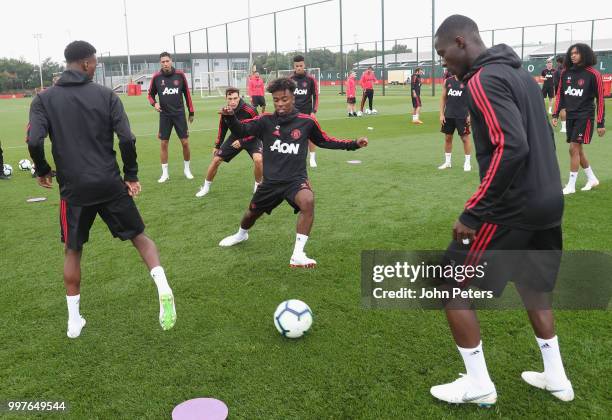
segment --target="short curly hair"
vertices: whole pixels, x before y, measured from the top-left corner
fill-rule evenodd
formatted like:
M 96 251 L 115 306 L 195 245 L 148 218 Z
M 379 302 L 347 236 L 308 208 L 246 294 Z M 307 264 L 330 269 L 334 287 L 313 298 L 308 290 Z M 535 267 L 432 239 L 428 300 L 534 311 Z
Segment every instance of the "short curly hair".
M 267 92 L 271 93 L 288 90 L 292 95 L 297 86 L 295 82 L 291 79 L 286 77 L 282 77 L 274 80 L 270 82 L 267 88 Z
M 85 41 L 77 40 L 79 41 L 74 41 L 67 45 L 64 51 L 64 55 L 67 63 L 71 63 L 88 58 L 96 54 L 96 49 L 92 45 Z

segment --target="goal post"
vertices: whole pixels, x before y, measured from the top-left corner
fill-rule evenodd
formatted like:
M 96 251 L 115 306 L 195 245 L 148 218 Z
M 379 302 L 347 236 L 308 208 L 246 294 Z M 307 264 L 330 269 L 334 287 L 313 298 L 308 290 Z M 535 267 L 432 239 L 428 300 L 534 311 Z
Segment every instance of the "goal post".
M 226 70 L 222 71 L 202 72 L 194 79 L 194 88 L 199 90 L 201 98 L 212 97 L 223 97 L 225 94 L 225 90 L 229 87 L 234 87 L 240 89 L 242 97 L 247 95 L 247 83 L 249 74 L 247 70 Z

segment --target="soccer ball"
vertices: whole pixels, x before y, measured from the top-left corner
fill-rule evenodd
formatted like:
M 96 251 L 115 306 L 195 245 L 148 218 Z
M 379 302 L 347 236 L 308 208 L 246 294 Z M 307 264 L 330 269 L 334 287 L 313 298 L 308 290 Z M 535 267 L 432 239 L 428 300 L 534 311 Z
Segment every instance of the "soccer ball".
M 376 114 L 379 112 L 375 109 L 372 109 L 371 113 L 375 115 Z
M 366 115 L 369 115 L 373 112 L 369 109 L 366 109 L 365 111 Z
M 8 164 L 4 164 L 3 167 L 3 174 L 8 177 L 12 175 L 13 170 L 12 166 Z
M 19 167 L 22 171 L 26 171 L 31 170 L 32 166 L 32 163 L 27 159 L 23 159 L 19 161 L 18 165 Z
M 364 114 L 360 111 L 358 111 L 357 114 L 358 117 L 360 117 Z
M 279 332 L 286 338 L 298 338 L 304 335 L 312 325 L 313 319 L 312 311 L 307 304 L 299 300 L 292 299 L 283 302 L 278 306 L 274 314 L 274 324 Z

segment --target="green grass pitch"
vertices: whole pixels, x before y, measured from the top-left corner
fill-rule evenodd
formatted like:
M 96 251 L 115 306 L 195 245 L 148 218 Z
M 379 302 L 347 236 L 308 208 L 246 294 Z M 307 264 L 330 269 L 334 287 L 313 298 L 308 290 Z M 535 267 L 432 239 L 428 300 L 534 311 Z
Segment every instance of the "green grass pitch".
M 495 408 L 485 410 L 472 406 L 452 406 L 435 401 L 429 394 L 429 386 L 454 380 L 464 369 L 442 313 L 437 311 L 363 310 L 360 301 L 360 251 L 365 250 L 402 250 L 443 249 L 449 243 L 452 224 L 478 183 L 477 171 L 463 173 L 460 140 L 455 141 L 453 169 L 437 171 L 444 158 L 438 119 L 438 98 L 423 96 L 422 127 L 410 124 L 410 100 L 405 87 L 374 97 L 378 115 L 349 120 L 345 114 L 345 98 L 331 88 L 324 89 L 318 116 L 325 131 L 338 137 L 369 136 L 370 147 L 354 152 L 318 150 L 318 168 L 309 171 L 316 196 L 315 224 L 306 251 L 319 262 L 316 270 L 296 271 L 288 267 L 294 239 L 296 218 L 286 203 L 256 223 L 247 242 L 231 249 L 220 249 L 218 241 L 235 232 L 253 191 L 252 166 L 246 153 L 221 167 L 210 194 L 201 200 L 194 197 L 210 160 L 222 99 L 195 97 L 196 115 L 191 134 L 192 166 L 196 179 L 188 182 L 182 175 L 182 155 L 174 132 L 170 146 L 170 181 L 160 186 L 156 181 L 160 174 L 156 114 L 144 97 L 122 97 L 137 139 L 142 193 L 136 200 L 150 235 L 156 242 L 176 297 L 178 321 L 174 329 L 165 333 L 159 328 L 157 294 L 146 269 L 130 244 L 113 239 L 99 218 L 84 251 L 81 310 L 88 322 L 81 337 L 70 341 L 66 336 L 67 315 L 62 278 L 63 249 L 59 241 L 59 197 L 57 186 L 49 192 L 37 186 L 28 173 L 18 171 L 17 161 L 28 156 L 24 141 L 29 105 L 28 100 L 0 100 L 0 138 L 7 162 L 16 169 L 12 181 L 0 182 L 0 307 L 3 311 L 0 332 L 0 400 L 64 400 L 70 405 L 67 415 L 44 414 L 44 418 L 106 419 L 169 418 L 174 405 L 193 397 L 210 396 L 227 402 L 232 419 L 275 419 L 540 418 L 606 418 L 612 411 L 609 393 L 611 333 L 608 311 L 558 311 L 557 326 L 566 368 L 577 395 L 573 403 L 561 403 L 546 392 L 533 390 L 519 378 L 522 370 L 541 370 L 541 358 L 524 311 L 500 311 L 480 313 L 485 354 L 500 397 Z M 589 193 L 577 193 L 566 200 L 564 227 L 565 249 L 612 250 L 612 133 L 597 139 L 586 149 L 602 186 Z M 313 309 L 315 320 L 308 337 L 294 341 L 281 338 L 273 326 L 272 315 L 278 303 L 289 298 L 303 299 Z M 568 154 L 563 135 L 557 133 L 557 147 L 564 183 L 568 172 Z M 48 201 L 27 205 L 26 198 L 44 195 Z M 351 159 L 363 160 L 361 165 L 346 164 Z M 587 181 L 581 171 L 578 187 Z

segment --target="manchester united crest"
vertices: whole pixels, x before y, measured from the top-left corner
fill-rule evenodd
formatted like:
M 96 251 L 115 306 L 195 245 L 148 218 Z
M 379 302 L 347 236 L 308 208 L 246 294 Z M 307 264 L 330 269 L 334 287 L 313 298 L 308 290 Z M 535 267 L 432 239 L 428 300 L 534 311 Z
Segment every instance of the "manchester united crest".
M 179 80 L 174 80 L 173 82 L 174 86 L 179 86 L 180 82 Z
M 298 140 L 301 136 L 301 131 L 299 129 L 295 129 L 291 131 L 291 136 L 294 140 Z

